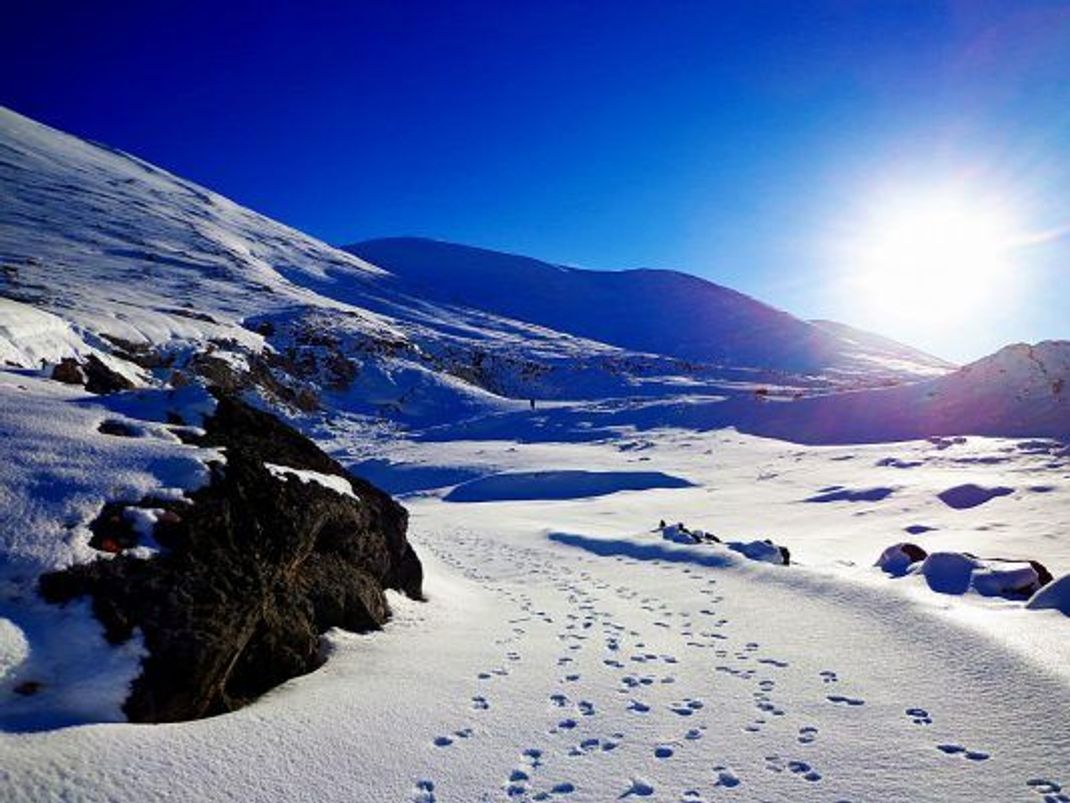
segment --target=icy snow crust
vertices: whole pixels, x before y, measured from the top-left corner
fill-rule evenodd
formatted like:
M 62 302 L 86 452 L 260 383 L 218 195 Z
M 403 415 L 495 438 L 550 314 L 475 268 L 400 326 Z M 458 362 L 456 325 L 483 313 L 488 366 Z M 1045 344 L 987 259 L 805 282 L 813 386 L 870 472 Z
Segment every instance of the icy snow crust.
M 473 801 L 742 800 L 1057 800 L 1070 785 L 1070 592 L 1070 452 L 1064 443 L 1068 344 L 1014 346 L 955 373 L 884 390 L 832 393 L 844 378 L 790 376 L 734 366 L 702 368 L 455 303 L 418 297 L 384 271 L 131 157 L 88 144 L 0 110 L 0 292 L 0 531 L 0 796 L 5 800 Z M 361 357 L 351 385 L 321 389 L 327 412 L 292 419 L 358 474 L 400 495 L 411 512 L 411 539 L 425 564 L 428 604 L 391 597 L 397 615 L 382 634 L 328 633 L 326 665 L 230 715 L 181 725 L 133 726 L 115 720 L 143 650 L 138 640 L 110 648 L 87 605 L 47 606 L 33 592 L 40 572 L 95 558 L 86 528 L 105 500 L 187 495 L 226 454 L 182 444 L 163 414 L 176 400 L 157 387 L 100 397 L 42 378 L 40 363 L 92 353 L 111 360 L 109 337 L 189 353 L 213 341 L 218 355 L 239 367 L 258 351 L 299 345 L 302 327 Z M 1057 579 L 1027 601 L 990 593 L 1007 581 L 984 567 L 1019 572 L 1027 559 L 1041 560 Z M 908 541 L 945 558 L 887 574 L 874 564 L 889 546 Z M 196 427 L 212 401 L 193 387 L 178 392 L 185 420 Z M 662 536 L 661 520 L 716 536 L 724 543 L 680 543 Z M 791 549 L 791 566 L 766 563 L 765 538 Z M 908 354 L 884 352 L 905 376 L 917 377 Z M 99 433 L 105 419 L 123 421 L 133 438 Z M 877 353 L 868 335 L 833 327 L 835 333 Z M 279 466 L 280 482 L 325 481 Z M 554 367 L 534 384 L 529 359 Z M 114 361 L 142 386 L 149 375 Z M 30 679 L 43 684 L 31 695 L 14 691 Z

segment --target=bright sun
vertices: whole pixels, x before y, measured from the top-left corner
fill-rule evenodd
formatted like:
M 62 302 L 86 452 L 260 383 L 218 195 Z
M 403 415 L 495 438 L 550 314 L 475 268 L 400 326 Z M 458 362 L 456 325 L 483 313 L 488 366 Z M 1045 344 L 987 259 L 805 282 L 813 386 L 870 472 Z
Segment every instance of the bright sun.
M 996 301 L 1012 270 L 1012 250 L 1018 237 L 1014 218 L 1003 208 L 961 196 L 938 194 L 887 205 L 871 215 L 856 240 L 850 262 L 852 292 L 871 310 L 883 316 L 933 323 L 934 315 L 949 321 L 974 315 Z

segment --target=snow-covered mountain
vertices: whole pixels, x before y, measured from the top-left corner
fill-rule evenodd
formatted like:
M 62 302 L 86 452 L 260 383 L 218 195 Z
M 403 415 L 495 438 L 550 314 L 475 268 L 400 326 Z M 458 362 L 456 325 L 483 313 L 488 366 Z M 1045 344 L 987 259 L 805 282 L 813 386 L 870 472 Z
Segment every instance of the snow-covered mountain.
M 722 413 L 748 431 L 799 442 L 822 443 L 853 443 L 894 441 L 966 434 L 1020 437 L 1048 437 L 1070 440 L 1070 340 L 1011 345 L 945 376 L 918 383 L 891 388 L 826 395 L 789 401 L 774 400 L 748 406 L 736 399 Z
M 847 373 L 802 377 L 752 367 L 818 366 L 812 353 L 838 354 L 835 338 L 821 336 L 815 328 L 719 287 L 716 294 L 783 325 L 776 343 L 787 348 L 785 332 L 798 330 L 804 342 L 792 352 L 812 356 L 780 360 L 754 327 L 732 336 L 733 347 L 717 355 L 717 364 L 682 360 L 687 320 L 665 330 L 664 347 L 652 336 L 643 342 L 607 342 L 584 335 L 584 326 L 520 320 L 479 306 L 479 297 L 463 300 L 396 277 L 380 267 L 300 233 L 131 156 L 66 135 L 4 109 L 0 113 L 0 182 L 5 200 L 0 209 L 0 356 L 8 364 L 28 367 L 92 353 L 132 379 L 169 381 L 170 371 L 204 370 L 209 351 L 214 372 L 226 370 L 290 406 L 338 408 L 419 423 L 509 408 L 510 400 L 578 398 L 723 391 L 741 383 L 767 382 L 814 387 L 872 385 L 915 378 L 932 365 L 883 365 L 878 354 L 865 365 L 843 363 Z M 714 287 L 680 275 L 652 273 L 656 281 Z M 729 360 L 733 348 L 747 359 Z M 575 274 L 601 281 L 596 273 Z
M 695 362 L 808 373 L 899 373 L 902 378 L 941 374 L 952 367 L 949 363 L 895 342 L 843 327 L 807 322 L 733 290 L 692 275 L 668 270 L 587 270 L 484 249 L 421 238 L 392 238 L 371 240 L 347 246 L 345 250 L 390 271 L 408 293 L 439 301 L 472 307 L 636 351 L 663 354 Z

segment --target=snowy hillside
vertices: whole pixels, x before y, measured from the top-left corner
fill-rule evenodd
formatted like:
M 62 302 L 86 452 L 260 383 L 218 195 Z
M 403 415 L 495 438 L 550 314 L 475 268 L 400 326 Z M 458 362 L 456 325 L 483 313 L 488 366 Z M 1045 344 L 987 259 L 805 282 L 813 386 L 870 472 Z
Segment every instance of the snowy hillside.
M 963 434 L 1070 439 L 1070 341 L 1047 341 L 1034 345 L 1014 344 L 943 377 L 895 388 L 828 395 L 787 402 L 774 401 L 761 405 L 734 403 L 722 415 L 739 422 L 740 429 L 799 442 L 824 443 L 877 442 Z
M 803 321 L 733 290 L 687 274 L 665 270 L 596 271 L 546 263 L 525 257 L 420 238 L 393 238 L 368 241 L 347 246 L 346 250 L 393 272 L 409 292 L 423 297 L 474 307 L 633 350 L 665 354 L 687 360 L 806 373 L 885 373 L 903 378 L 940 374 L 951 367 L 948 363 L 885 339 L 863 339 L 843 330 Z

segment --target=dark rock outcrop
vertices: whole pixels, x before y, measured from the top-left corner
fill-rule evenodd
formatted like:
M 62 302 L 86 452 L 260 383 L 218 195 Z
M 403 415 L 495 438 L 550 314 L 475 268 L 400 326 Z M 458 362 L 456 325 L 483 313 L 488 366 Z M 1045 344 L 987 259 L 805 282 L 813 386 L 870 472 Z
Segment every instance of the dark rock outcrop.
M 226 464 L 213 466 L 212 482 L 182 502 L 144 499 L 135 506 L 153 510 L 156 523 L 152 535 L 162 551 L 147 560 L 127 553 L 141 538 L 125 505 L 109 502 L 92 526 L 94 546 L 115 556 L 42 576 L 39 588 L 46 599 L 57 604 L 88 594 L 110 642 L 121 643 L 140 630 L 149 654 L 123 708 L 131 721 L 158 722 L 199 718 L 235 709 L 283 681 L 316 668 L 322 661 L 319 635 L 333 626 L 359 632 L 379 628 L 391 615 L 383 589 L 391 588 L 420 599 L 423 567 L 406 539 L 407 511 L 383 492 L 350 474 L 306 438 L 274 417 L 228 396 L 221 396 L 215 413 L 206 420 L 202 445 L 225 446 Z M 266 469 L 265 462 L 344 478 L 350 482 L 356 499 L 320 484 Z
M 78 362 L 72 358 L 64 358 L 52 368 L 51 379 L 67 384 L 78 385 L 83 385 L 86 380 L 85 374 Z
M 69 384 L 84 385 L 87 391 L 95 394 L 102 395 L 132 388 L 134 384 L 121 374 L 111 369 L 98 356 L 90 354 L 82 364 L 73 358 L 65 358 L 52 368 L 51 379 Z

